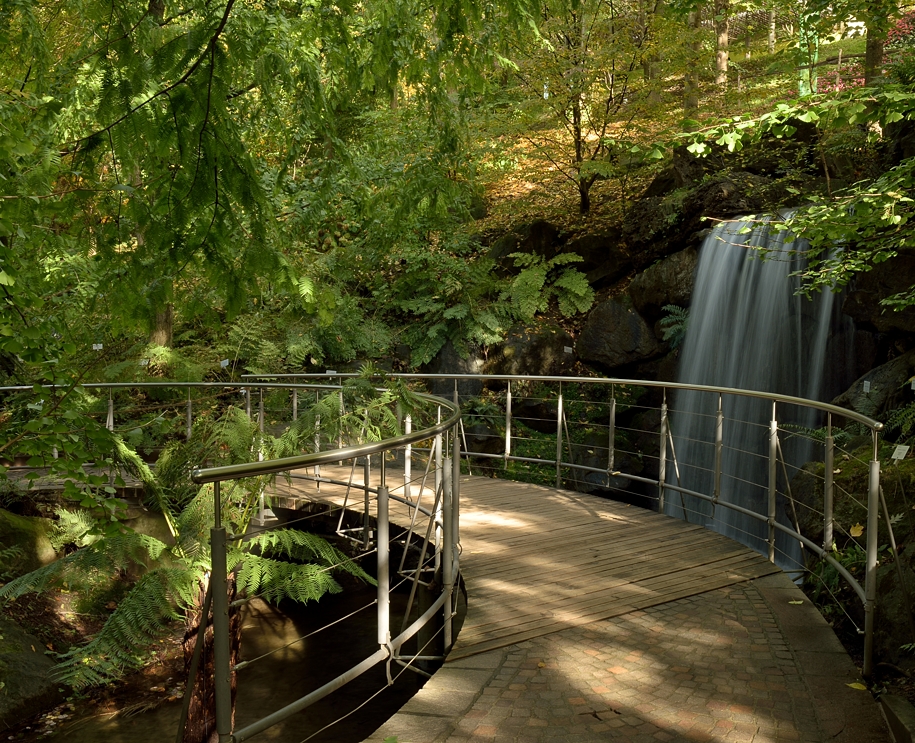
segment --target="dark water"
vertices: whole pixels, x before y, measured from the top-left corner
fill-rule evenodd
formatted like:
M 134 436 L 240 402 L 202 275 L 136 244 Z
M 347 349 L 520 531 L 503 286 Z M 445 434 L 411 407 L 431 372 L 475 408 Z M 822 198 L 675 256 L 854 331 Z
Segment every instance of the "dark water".
M 376 593 L 371 585 L 358 588 L 349 587 L 341 594 L 325 596 L 319 602 L 306 606 L 284 603 L 278 608 L 254 600 L 246 607 L 243 622 L 242 660 L 252 659 L 274 650 L 278 651 L 238 672 L 237 729 L 290 703 L 341 674 L 376 650 L 376 608 L 372 606 L 301 642 L 294 641 L 337 618 L 346 616 L 371 603 Z M 346 743 L 362 741 L 410 699 L 427 679 L 392 662 L 391 671 L 396 683 L 389 687 L 383 662 L 316 704 L 254 737 L 259 741 Z M 63 741 L 70 743 L 158 743 L 175 740 L 180 713 L 180 703 L 171 703 L 150 712 L 124 719 L 83 718 L 40 740 Z M 392 596 L 392 634 L 398 633 L 407 595 L 395 592 Z

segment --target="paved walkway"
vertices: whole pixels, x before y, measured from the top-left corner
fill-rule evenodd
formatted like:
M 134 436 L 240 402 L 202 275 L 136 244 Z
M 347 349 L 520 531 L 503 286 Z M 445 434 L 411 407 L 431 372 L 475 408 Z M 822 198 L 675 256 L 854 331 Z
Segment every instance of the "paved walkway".
M 714 741 L 875 743 L 890 740 L 880 713 L 869 692 L 848 686 L 859 681 L 856 669 L 824 619 L 785 575 L 776 574 L 549 634 L 496 650 L 447 663 L 416 696 L 367 740 L 376 743 L 395 735 L 400 743 L 429 743 L 466 741 L 583 743 L 593 741 Z M 473 585 L 469 585 L 469 614 L 473 611 Z

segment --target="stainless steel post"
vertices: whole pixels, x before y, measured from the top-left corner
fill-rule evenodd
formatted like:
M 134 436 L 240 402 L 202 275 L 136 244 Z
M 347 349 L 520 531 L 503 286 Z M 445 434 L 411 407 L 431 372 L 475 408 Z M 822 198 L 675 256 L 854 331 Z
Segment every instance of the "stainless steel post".
M 454 432 L 452 434 L 452 466 L 453 470 L 452 479 L 452 520 L 453 518 L 452 530 L 454 550 L 454 563 L 457 564 L 458 560 L 458 547 L 460 540 L 459 522 L 460 518 L 460 442 Z M 457 577 L 457 569 L 453 572 Z
M 245 397 L 245 411 L 248 418 L 250 421 L 251 415 L 251 392 L 250 388 L 243 388 L 242 391 Z
M 190 390 L 188 390 L 188 398 L 186 408 L 186 440 L 190 440 L 192 434 L 193 418 L 192 399 Z
M 507 386 L 506 405 L 505 430 L 505 442 L 504 465 L 507 469 L 508 463 L 508 459 L 511 455 L 511 434 L 512 412 L 512 396 L 511 381 L 509 381 Z
M 444 651 L 446 655 L 451 648 L 453 642 L 452 621 L 452 600 L 454 581 L 453 563 L 454 549 L 454 542 L 452 528 L 452 489 L 453 479 L 452 458 L 448 456 L 445 460 L 442 505 L 442 526 L 443 530 L 442 551 L 442 568 L 443 590 L 446 596 L 444 607 Z
M 377 517 L 376 540 L 377 562 L 377 642 L 383 648 L 388 648 L 391 637 L 390 633 L 389 558 L 389 494 L 386 486 L 380 485 L 377 492 Z
M 297 422 L 298 414 L 298 392 L 295 388 L 292 391 L 292 420 Z
M 110 431 L 114 431 L 114 413 L 113 398 L 111 394 L 109 396 L 107 413 L 106 424 L 106 428 Z
M 442 461 L 443 457 L 442 444 L 442 434 L 437 434 L 434 439 L 434 451 L 435 471 L 434 478 L 435 492 L 438 493 L 442 483 Z M 439 406 L 437 416 L 437 423 L 441 423 L 441 409 Z
M 411 498 L 412 456 L 412 444 L 407 444 L 405 448 L 404 457 L 404 497 L 409 500 Z M 412 433 L 412 415 L 406 414 L 404 421 L 404 431 L 406 435 Z
M 363 467 L 364 491 L 364 504 L 363 527 L 363 549 L 368 550 L 370 542 L 370 456 L 365 456 Z
M 876 612 L 878 527 L 880 474 L 880 465 L 878 457 L 878 433 L 873 431 L 873 459 L 870 463 L 869 471 L 867 525 L 865 592 L 865 641 L 862 673 L 865 678 L 870 678 L 873 671 L 873 655 L 875 612 Z
M 226 529 L 221 523 L 221 491 L 219 482 L 214 482 L 214 526 L 211 530 L 211 574 L 210 579 L 213 585 L 214 677 L 216 728 L 221 742 L 231 735 L 232 721 L 231 686 L 228 590 L 227 582 Z M 204 616 L 202 630 L 206 629 Z
M 608 463 L 607 467 L 608 473 L 608 478 L 614 469 L 615 459 L 615 439 L 616 417 L 616 399 L 614 393 L 611 399 L 610 405 L 608 433 Z
M 659 445 L 659 464 L 658 487 L 659 512 L 663 513 L 665 504 L 666 464 L 666 458 L 668 431 L 668 411 L 666 399 L 666 390 L 665 388 L 661 410 L 660 436 Z
M 777 482 L 778 426 L 776 416 L 776 401 L 772 403 L 772 418 L 770 422 L 769 439 L 768 472 L 768 558 L 771 562 L 775 563 L 775 533 Z
M 264 397 L 264 391 L 262 387 L 259 391 L 258 422 L 258 427 L 260 432 L 263 433 L 265 424 Z
M 562 433 L 563 411 L 563 404 L 562 385 L 560 381 L 557 405 L 556 462 L 556 468 L 555 485 L 557 489 L 561 488 L 561 473 L 562 451 Z
M 720 497 L 721 489 L 723 443 L 723 396 L 719 392 L 716 418 L 715 441 L 715 458 L 714 481 L 713 504 L 718 504 Z
M 832 432 L 832 416 L 830 412 L 827 418 L 827 434 L 825 443 L 824 462 L 824 535 L 823 548 L 828 551 L 832 550 L 834 543 L 834 500 L 835 444 Z

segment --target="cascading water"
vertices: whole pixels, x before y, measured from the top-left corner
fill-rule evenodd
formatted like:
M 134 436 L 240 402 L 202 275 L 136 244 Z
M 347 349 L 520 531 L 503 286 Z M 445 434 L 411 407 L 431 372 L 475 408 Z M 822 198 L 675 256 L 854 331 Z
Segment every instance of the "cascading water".
M 701 249 L 686 335 L 682 347 L 679 375 L 680 382 L 746 389 L 821 400 L 827 345 L 839 314 L 834 292 L 824 291 L 809 299 L 797 295 L 798 279 L 790 275 L 804 266 L 802 241 L 786 244 L 786 235 L 769 230 L 767 218 L 756 218 L 719 224 L 706 239 Z M 720 499 L 762 514 L 767 514 L 768 448 L 772 403 L 761 399 L 724 396 L 724 443 Z M 714 486 L 715 438 L 717 394 L 680 391 L 672 406 L 671 425 L 681 488 L 711 494 Z M 670 515 L 706 525 L 763 553 L 767 552 L 768 525 L 733 510 L 675 491 L 666 491 L 665 510 Z M 787 471 L 812 457 L 814 452 L 797 437 L 780 436 Z M 800 545 L 779 531 L 776 540 L 776 561 L 787 570 L 800 564 Z M 778 422 L 813 427 L 824 424 L 787 404 L 778 408 Z M 777 520 L 788 525 L 793 518 L 780 496 Z M 770 251 L 768 260 L 761 260 L 756 247 Z M 742 234 L 745 227 L 752 227 L 750 234 Z

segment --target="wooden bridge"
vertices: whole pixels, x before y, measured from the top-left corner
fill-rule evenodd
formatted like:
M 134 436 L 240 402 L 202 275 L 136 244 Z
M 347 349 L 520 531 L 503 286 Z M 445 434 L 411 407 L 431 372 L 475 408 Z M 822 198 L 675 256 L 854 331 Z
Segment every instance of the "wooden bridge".
M 704 527 L 595 496 L 535 485 L 474 476 L 460 477 L 460 522 L 461 570 L 468 588 L 468 615 L 448 659 L 452 661 L 572 627 L 613 617 L 781 571 L 760 555 L 739 544 Z M 346 488 L 323 483 L 319 494 L 313 483 L 297 480 L 292 486 L 279 482 L 275 492 L 280 502 L 306 498 L 342 505 Z M 391 521 L 407 526 L 410 518 L 407 507 L 391 503 Z M 347 506 L 358 510 L 361 506 L 361 479 L 356 479 Z M 324 468 L 321 475 L 348 480 L 350 468 Z M 401 474 L 388 472 L 389 483 L 397 482 Z

